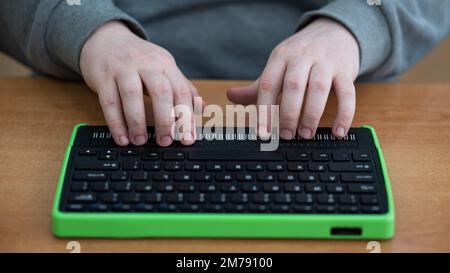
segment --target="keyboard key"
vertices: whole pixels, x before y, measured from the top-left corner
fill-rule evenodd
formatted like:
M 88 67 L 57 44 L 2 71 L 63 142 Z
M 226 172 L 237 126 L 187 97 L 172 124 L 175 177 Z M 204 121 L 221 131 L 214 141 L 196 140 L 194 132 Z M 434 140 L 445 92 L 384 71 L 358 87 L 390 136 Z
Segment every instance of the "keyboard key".
M 69 202 L 82 203 L 89 203 L 97 201 L 95 195 L 91 194 L 87 194 L 83 193 L 79 194 L 78 193 L 76 194 L 70 194 L 68 200 Z
M 264 164 L 257 163 L 253 162 L 249 162 L 248 164 L 247 162 L 247 170 L 250 171 L 262 171 L 266 168 L 264 168 Z
M 75 180 L 79 180 L 94 181 L 100 181 L 105 180 L 107 179 L 107 175 L 106 172 L 90 171 L 75 171 L 72 178 Z
M 139 151 L 135 149 L 131 148 L 128 148 L 121 151 L 121 153 L 122 156 L 137 156 L 139 155 Z
M 138 192 L 150 192 L 154 189 L 153 188 L 151 183 L 140 183 L 136 185 L 135 190 Z
M 368 152 L 353 152 L 352 155 L 354 161 L 359 162 L 369 162 L 371 160 L 370 153 Z
M 289 184 L 285 184 L 284 187 L 285 192 L 290 193 L 294 193 L 301 192 L 301 187 L 298 185 L 291 183 L 287 183 Z
M 305 186 L 305 188 L 306 192 L 313 193 L 319 193 L 323 192 L 323 187 L 321 185 L 315 184 L 309 184 Z
M 295 212 L 304 213 L 311 213 L 313 210 L 313 206 L 307 205 L 295 205 L 292 207 Z
M 134 172 L 131 179 L 134 181 L 147 181 L 149 180 L 149 176 L 148 172 L 144 171 L 137 171 L 139 172 Z
M 291 195 L 289 194 L 278 194 L 274 195 L 274 202 L 277 204 L 290 204 L 292 201 Z
M 221 182 L 229 182 L 233 181 L 233 176 L 232 174 L 228 174 L 220 173 L 221 174 L 216 174 L 215 179 L 216 181 Z M 206 180 L 201 180 L 204 181 L 208 181 Z
M 339 172 L 369 172 L 373 169 L 371 164 L 367 163 L 350 163 L 352 162 L 346 163 L 337 163 L 333 162 L 329 164 L 329 167 L 330 171 Z
M 275 180 L 275 176 L 273 174 L 267 173 L 258 173 L 257 176 L 257 180 L 260 181 L 266 182 L 270 181 L 274 181 Z
M 341 185 L 328 185 L 326 186 L 327 192 L 332 193 L 344 193 L 345 191 L 345 187 Z
M 140 199 L 141 197 L 139 193 L 130 193 L 126 194 L 123 194 L 120 196 L 120 200 L 125 203 L 136 203 L 140 202 Z
M 158 172 L 159 173 L 154 173 L 152 178 L 153 178 L 154 181 L 169 181 L 170 179 L 170 175 L 166 173 Z
M 199 187 L 199 191 L 205 193 L 216 192 L 217 190 L 217 189 L 216 185 L 212 184 L 201 184 Z
M 263 186 L 263 190 L 264 192 L 268 192 L 272 193 L 275 192 L 279 192 L 281 189 L 280 185 L 276 183 L 264 183 Z
M 112 207 L 113 211 L 117 211 L 122 212 L 130 211 L 132 207 L 131 206 L 130 204 L 116 203 L 117 204 L 113 204 Z
M 243 170 L 244 166 L 242 164 L 238 163 L 227 163 L 226 166 L 226 170 L 231 171 L 239 171 Z
M 72 182 L 70 188 L 71 191 L 78 192 L 84 192 L 88 190 L 89 188 L 89 184 L 86 182 Z
M 143 169 L 149 171 L 157 171 L 161 170 L 161 163 L 157 161 L 148 161 L 150 162 L 145 162 L 143 165 Z
M 132 187 L 132 183 L 128 182 L 117 182 L 119 183 L 115 183 L 113 187 L 114 191 L 121 192 L 127 192 L 131 191 Z
M 118 200 L 119 195 L 116 193 L 107 193 L 99 195 L 99 198 L 101 202 L 110 203 L 116 203 Z
M 338 182 L 338 176 L 337 174 L 329 173 L 322 173 L 319 175 L 320 181 L 324 182 L 333 183 Z
M 141 212 L 146 212 L 153 211 L 155 209 L 153 205 L 152 204 L 140 203 L 135 205 L 135 210 Z
M 151 160 L 159 160 L 159 152 L 153 151 L 144 151 L 142 154 L 142 158 L 144 161 Z
M 336 202 L 336 196 L 332 194 L 321 194 L 323 195 L 319 195 L 317 199 L 319 204 L 335 204 Z
M 343 213 L 357 213 L 358 211 L 358 207 L 356 206 L 352 206 L 344 205 L 339 207 L 339 211 Z
M 162 202 L 162 194 L 160 193 L 151 193 L 149 194 L 144 194 L 143 197 L 144 202 L 149 203 L 158 203 Z
M 169 203 L 182 203 L 184 200 L 184 195 L 181 193 L 171 193 L 166 196 L 166 202 Z
M 85 160 L 81 161 L 77 161 L 75 164 L 75 168 L 78 170 L 118 170 L 119 168 L 119 163 L 114 161 L 90 161 Z
M 350 205 L 357 204 L 358 202 L 358 197 L 355 195 L 350 195 L 346 194 L 344 195 L 340 195 L 338 199 L 339 199 L 339 203 L 345 205 Z
M 317 163 L 309 163 L 308 166 L 309 171 L 316 172 L 325 172 L 327 169 L 327 164 Z
M 376 193 L 376 189 L 374 185 L 358 184 L 350 184 L 352 185 L 348 185 L 348 191 L 351 193 L 355 193 L 357 194 L 362 193 L 360 194 L 369 193 Z
M 93 156 L 97 155 L 97 151 L 95 149 L 87 148 L 81 148 L 78 153 L 79 155 L 84 156 Z
M 182 169 L 182 166 L 180 162 L 176 161 L 169 161 L 164 163 L 164 169 L 167 171 L 178 171 Z
M 328 153 L 318 152 L 313 152 L 311 157 L 312 157 L 313 162 L 314 161 L 323 162 L 329 161 L 329 155 Z
M 362 211 L 365 213 L 377 213 L 381 212 L 381 208 L 378 206 L 362 206 Z
M 334 152 L 333 151 L 332 156 L 333 161 L 342 162 L 346 162 L 350 161 L 350 156 L 348 152 Z
M 173 184 L 167 184 L 163 183 L 165 184 L 159 184 L 156 186 L 156 190 L 159 192 L 172 192 L 176 189 L 175 188 Z
M 178 173 L 174 174 L 174 181 L 183 182 L 187 182 L 191 181 L 192 178 L 190 174 L 189 174 Z
M 117 172 L 112 172 L 110 178 L 113 181 L 124 181 L 128 180 L 128 172 L 122 171 L 115 171 Z
M 288 163 L 287 166 L 288 171 L 299 172 L 305 171 L 305 165 L 300 163 Z
M 249 182 L 254 181 L 255 178 L 253 174 L 246 174 L 240 173 L 236 175 L 236 177 L 237 181 L 244 182 Z
M 232 192 L 237 192 L 238 190 L 237 186 L 230 184 L 223 184 L 220 186 L 220 190 L 223 192 L 231 193 Z
M 258 193 L 253 195 L 253 202 L 257 204 L 269 204 L 270 202 L 270 195 L 266 193 Z
M 371 174 L 367 174 L 349 173 L 345 173 L 341 174 L 341 180 L 344 182 L 373 182 L 374 180 L 374 176 Z
M 184 152 L 180 151 L 164 151 L 162 155 L 163 160 L 174 160 L 179 161 L 184 160 L 185 157 Z
M 194 194 L 190 194 L 188 198 L 188 202 L 191 203 L 205 203 L 206 201 L 206 195 L 202 193 L 196 193 Z
M 214 163 L 208 162 L 210 163 L 206 163 L 205 168 L 208 171 L 221 171 L 222 169 L 222 164 L 220 163 Z
M 246 183 L 242 184 L 242 192 L 248 192 L 246 193 L 253 192 L 258 192 L 260 190 L 258 185 L 251 183 Z
M 118 156 L 118 152 L 117 151 L 107 150 L 106 151 L 102 151 L 99 155 L 99 159 L 102 160 L 117 160 Z
M 214 204 L 225 204 L 227 201 L 227 196 L 226 194 L 218 193 L 216 194 L 214 194 L 210 195 L 210 202 Z
M 361 196 L 361 203 L 364 205 L 377 205 L 379 202 L 379 200 L 377 196 L 375 195 L 364 195 L 366 196 Z
M 178 190 L 181 192 L 195 192 L 196 189 L 194 185 L 186 183 L 182 183 L 178 185 Z
M 300 182 L 313 182 L 317 181 L 317 178 L 315 174 L 305 173 L 301 173 L 300 175 L 299 173 L 299 178 Z
M 312 194 L 298 194 L 295 199 L 296 203 L 303 204 L 313 204 L 314 200 L 314 198 Z
M 85 206 L 82 204 L 69 204 L 66 206 L 66 210 L 76 212 L 83 211 L 85 210 Z
M 128 170 L 134 170 L 132 171 L 140 170 L 140 166 L 141 166 L 139 161 L 137 160 L 125 160 L 123 164 L 123 169 L 127 171 Z
M 286 173 L 279 173 L 278 176 L 278 180 L 281 182 L 294 182 L 296 180 L 296 176 L 292 174 Z
M 207 182 L 212 181 L 212 176 L 211 174 L 207 174 L 204 173 L 200 174 L 196 174 L 195 177 L 195 181 L 200 182 Z
M 245 204 L 249 202 L 248 194 L 244 193 L 240 194 L 233 194 L 231 197 L 231 203 L 236 204 Z
M 92 185 L 92 191 L 97 192 L 108 192 L 110 189 L 110 183 L 108 182 L 97 182 Z
M 309 159 L 309 155 L 307 153 L 299 152 L 291 151 L 293 152 L 288 152 L 286 153 L 286 157 L 288 161 L 308 161 Z
M 284 169 L 284 165 L 279 163 L 268 163 L 267 166 L 267 170 L 269 171 L 273 171 L 277 172 L 285 170 Z
M 188 171 L 201 171 L 202 169 L 202 164 L 200 163 L 186 162 L 185 165 L 185 170 Z
M 336 211 L 336 207 L 332 205 L 318 205 L 317 208 L 317 212 L 322 213 L 334 213 Z

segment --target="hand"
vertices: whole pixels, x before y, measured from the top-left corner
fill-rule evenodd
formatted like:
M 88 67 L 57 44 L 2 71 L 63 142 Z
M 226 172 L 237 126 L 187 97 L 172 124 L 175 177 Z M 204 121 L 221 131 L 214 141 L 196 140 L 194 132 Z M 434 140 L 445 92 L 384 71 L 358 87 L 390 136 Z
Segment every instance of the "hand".
M 338 109 L 333 128 L 333 134 L 337 137 L 344 137 L 351 126 L 355 111 L 355 88 L 353 83 L 359 72 L 359 48 L 355 39 L 347 29 L 335 21 L 324 18 L 318 18 L 302 30 L 281 43 L 272 51 L 266 66 L 259 79 L 249 86 L 229 89 L 227 95 L 232 102 L 242 104 L 276 105 L 279 94 L 281 98 L 280 109 L 280 136 L 285 139 L 292 139 L 295 135 L 296 129 L 303 138 L 309 139 L 314 136 L 325 107 L 329 93 L 332 87 L 337 97 L 338 103 Z M 260 135 L 267 135 L 272 130 L 267 130 L 269 118 L 260 118 L 268 113 L 259 112 L 258 125 L 258 131 Z M 303 113 L 301 113 L 303 104 Z
M 169 146 L 173 140 L 173 129 L 175 125 L 175 117 L 171 115 L 174 105 L 185 105 L 190 109 L 192 118 L 191 132 L 184 134 L 181 138 L 181 142 L 186 145 L 194 143 L 195 131 L 193 112 L 193 97 L 199 95 L 190 81 L 180 72 L 171 54 L 163 48 L 142 39 L 131 32 L 122 22 L 114 21 L 105 24 L 95 31 L 82 48 L 80 63 L 82 75 L 89 87 L 97 93 L 107 123 L 114 139 L 118 145 L 125 146 L 131 142 L 135 145 L 143 145 L 148 139 L 147 126 L 144 105 L 144 89 L 151 96 L 155 120 L 157 143 L 162 146 Z

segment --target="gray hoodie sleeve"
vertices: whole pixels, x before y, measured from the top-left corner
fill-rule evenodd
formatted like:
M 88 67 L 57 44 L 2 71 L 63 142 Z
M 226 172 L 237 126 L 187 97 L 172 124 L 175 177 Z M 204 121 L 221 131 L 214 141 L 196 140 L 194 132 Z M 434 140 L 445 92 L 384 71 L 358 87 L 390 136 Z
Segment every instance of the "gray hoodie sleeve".
M 79 62 L 81 49 L 88 37 L 101 25 L 112 20 L 121 20 L 127 24 L 129 28 L 142 38 L 147 38 L 144 30 L 137 21 L 115 7 L 112 0 L 1 0 L 0 5 L 0 36 L 2 40 L 0 44 L 0 49 L 13 56 L 20 61 L 36 70 L 46 74 L 69 79 L 78 79 L 80 74 Z
M 331 18 L 341 23 L 352 32 L 359 44 L 360 50 L 360 80 L 380 80 L 393 78 L 413 65 L 447 35 L 450 29 L 450 0 L 445 0 L 334 0 L 320 9 L 305 13 L 300 22 L 299 28 L 303 27 L 316 17 L 323 16 Z

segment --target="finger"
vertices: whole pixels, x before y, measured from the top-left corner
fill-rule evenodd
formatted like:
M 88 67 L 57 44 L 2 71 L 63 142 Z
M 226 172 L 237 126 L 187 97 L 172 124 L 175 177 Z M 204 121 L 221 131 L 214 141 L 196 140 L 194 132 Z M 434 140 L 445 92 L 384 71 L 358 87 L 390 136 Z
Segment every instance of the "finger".
M 144 103 L 142 83 L 138 73 L 132 72 L 123 72 L 118 75 L 116 79 L 121 99 L 124 114 L 128 127 L 129 136 L 131 141 L 134 145 L 142 145 L 146 143 L 148 139 L 148 136 L 146 124 L 146 119 Z
M 284 80 L 280 109 L 280 129 L 281 127 L 280 136 L 283 138 L 288 140 L 294 138 L 299 122 L 300 116 L 304 95 L 310 70 L 310 66 L 303 62 L 292 62 L 288 64 Z
M 325 106 L 327 101 L 331 86 L 332 80 L 332 74 L 330 70 L 325 67 L 316 64 L 311 69 L 309 78 L 308 83 L 307 91 L 306 100 L 300 126 L 299 131 L 300 136 L 306 139 L 310 139 L 314 136 L 318 126 L 321 117 L 324 111 Z
M 355 87 L 353 81 L 350 77 L 340 76 L 339 75 L 334 78 L 333 86 L 337 99 L 337 115 L 334 123 L 333 130 L 333 134 L 337 137 L 341 138 L 345 136 L 350 128 L 355 114 L 356 102 L 356 94 Z
M 285 70 L 285 61 L 279 58 L 270 57 L 267 65 L 262 74 L 260 78 L 258 90 L 257 100 L 257 104 L 259 108 L 258 115 L 258 131 L 260 136 L 264 138 L 270 137 L 271 130 L 268 130 L 270 123 L 270 106 L 276 104 L 278 95 L 281 91 L 282 88 Z
M 105 119 L 107 123 L 112 136 L 114 140 L 118 145 L 123 146 L 127 146 L 129 142 L 128 134 L 122 111 L 122 107 L 120 98 L 117 87 L 114 81 L 111 81 L 104 86 L 98 90 L 98 95 L 100 104 L 104 114 Z
M 190 124 L 179 124 L 182 126 L 189 126 L 190 130 L 186 133 L 183 129 L 183 134 L 181 137 L 181 143 L 185 145 L 192 145 L 195 141 L 194 137 L 195 123 L 193 112 L 193 100 L 191 92 L 191 87 L 188 82 L 178 69 L 176 67 L 174 68 L 168 69 L 164 72 L 170 82 L 171 86 L 172 86 L 174 105 L 182 105 L 186 106 L 190 113 L 184 113 L 190 115 Z M 184 121 L 187 119 L 180 119 L 176 122 Z
M 171 85 L 165 75 L 157 71 L 146 70 L 140 73 L 141 78 L 151 98 L 155 122 L 156 140 L 159 145 L 164 147 L 170 146 L 173 141 L 173 128 L 175 124 L 175 118 L 171 115 L 173 107 L 173 97 Z
M 237 104 L 247 105 L 256 103 L 258 92 L 259 80 L 256 80 L 250 85 L 243 87 L 234 87 L 227 90 L 227 96 L 230 101 Z

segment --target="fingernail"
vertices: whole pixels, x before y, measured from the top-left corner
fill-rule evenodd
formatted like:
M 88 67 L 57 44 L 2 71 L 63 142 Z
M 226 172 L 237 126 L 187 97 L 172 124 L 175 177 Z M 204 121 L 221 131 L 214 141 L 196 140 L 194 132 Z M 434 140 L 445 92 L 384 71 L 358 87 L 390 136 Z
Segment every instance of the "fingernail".
M 120 145 L 121 145 L 125 146 L 129 144 L 129 141 L 127 137 L 125 136 L 120 136 L 119 139 Z
M 169 136 L 165 136 L 161 138 L 160 141 L 161 146 L 169 146 L 172 142 L 172 138 Z
M 293 138 L 293 134 L 291 130 L 287 129 L 283 129 L 280 133 L 281 137 L 284 139 L 289 140 Z
M 135 143 L 137 145 L 141 145 L 145 144 L 146 140 L 145 136 L 139 135 L 134 137 Z
M 312 133 L 311 129 L 304 127 L 303 127 L 300 132 L 301 137 L 306 139 L 310 139 L 312 137 Z
M 193 135 L 190 133 L 187 133 L 183 134 L 183 140 L 188 140 L 189 141 L 193 140 Z
M 338 137 L 344 137 L 345 135 L 345 129 L 343 127 L 339 127 L 336 129 L 336 133 Z
M 267 127 L 265 126 L 260 126 L 259 129 L 259 134 L 260 138 L 264 140 L 269 139 L 270 135 L 271 134 L 267 131 Z

